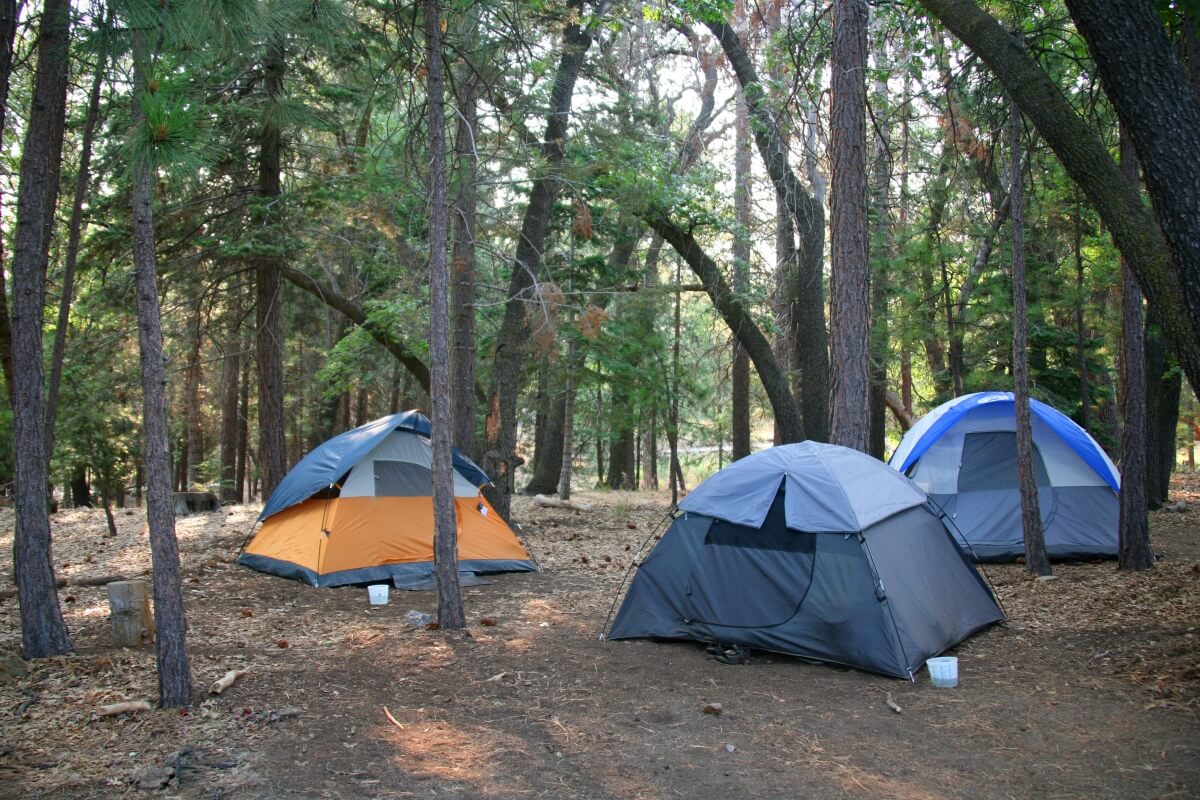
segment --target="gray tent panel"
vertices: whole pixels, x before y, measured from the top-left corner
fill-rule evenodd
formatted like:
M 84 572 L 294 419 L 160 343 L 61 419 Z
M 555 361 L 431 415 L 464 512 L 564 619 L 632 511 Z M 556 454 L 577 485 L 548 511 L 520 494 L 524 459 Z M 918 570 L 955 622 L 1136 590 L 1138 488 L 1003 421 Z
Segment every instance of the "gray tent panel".
M 430 469 L 423 465 L 406 461 L 374 460 L 375 496 L 380 497 L 429 497 L 432 490 L 432 474 Z
M 964 436 L 961 458 L 961 466 L 958 478 L 958 492 L 962 492 L 996 489 L 1010 489 L 1018 484 L 1017 450 L 1015 433 L 1007 431 L 971 432 Z M 1050 486 L 1050 482 L 1039 449 L 1034 445 L 1034 469 L 1036 485 L 1040 487 Z

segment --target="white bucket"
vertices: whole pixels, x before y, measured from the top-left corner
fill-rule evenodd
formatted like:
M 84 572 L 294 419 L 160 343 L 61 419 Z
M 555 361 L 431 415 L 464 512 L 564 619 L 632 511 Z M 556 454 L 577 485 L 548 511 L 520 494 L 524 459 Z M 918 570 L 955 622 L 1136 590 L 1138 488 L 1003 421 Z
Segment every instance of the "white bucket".
M 956 657 L 938 657 L 927 659 L 926 663 L 933 686 L 940 688 L 952 688 L 958 685 L 958 662 Z
M 373 584 L 368 586 L 370 605 L 387 605 L 389 596 L 389 584 Z

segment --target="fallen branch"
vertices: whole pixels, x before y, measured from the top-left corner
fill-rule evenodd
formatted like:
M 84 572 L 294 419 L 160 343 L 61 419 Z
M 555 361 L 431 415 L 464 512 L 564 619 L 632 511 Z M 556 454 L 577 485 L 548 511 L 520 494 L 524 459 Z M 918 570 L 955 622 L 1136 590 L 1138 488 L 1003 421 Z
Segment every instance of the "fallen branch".
M 232 686 L 238 679 L 246 674 L 248 670 L 242 669 L 240 670 L 229 670 L 223 677 L 212 683 L 209 689 L 209 693 L 219 695 Z
M 111 575 L 85 576 L 69 580 L 63 577 L 55 577 L 55 588 L 60 589 L 69 586 L 92 587 L 105 585 L 111 582 L 130 580 L 125 576 L 118 574 Z M 0 600 L 9 599 L 18 596 L 18 589 L 0 590 Z
M 405 726 L 402 724 L 394 717 L 386 706 L 384 706 L 383 710 L 387 718 L 392 724 L 401 729 L 405 729 Z
M 890 691 L 886 697 L 886 703 L 888 707 L 892 709 L 895 713 L 899 714 L 902 712 L 902 708 L 893 700 Z
M 562 508 L 575 511 L 588 512 L 593 511 L 593 505 L 578 503 L 540 494 L 534 495 L 534 502 L 539 506 L 545 507 Z
M 153 709 L 153 705 L 148 701 L 141 700 L 137 701 L 130 701 L 120 702 L 99 707 L 95 713 L 100 716 L 109 716 L 126 713 L 131 713 L 145 711 L 149 711 Z

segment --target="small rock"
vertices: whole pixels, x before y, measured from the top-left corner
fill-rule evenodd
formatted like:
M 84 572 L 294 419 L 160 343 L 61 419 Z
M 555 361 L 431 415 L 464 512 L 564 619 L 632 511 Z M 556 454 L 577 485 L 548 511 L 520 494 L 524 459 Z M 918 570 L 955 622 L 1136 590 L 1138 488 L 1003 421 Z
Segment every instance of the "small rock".
M 137 771 L 134 775 L 135 783 L 139 789 L 151 791 L 158 790 L 166 787 L 175 776 L 175 770 L 171 768 L 164 768 L 149 766 Z
M 1044 575 L 1036 577 L 1036 581 L 1042 583 L 1058 580 L 1060 576 L 1054 575 Z
M 702 709 L 702 713 L 709 715 L 717 716 L 721 714 L 723 709 L 721 703 L 707 703 Z
M 733 753 L 737 750 L 736 746 L 732 743 L 725 743 L 725 751 L 729 753 Z

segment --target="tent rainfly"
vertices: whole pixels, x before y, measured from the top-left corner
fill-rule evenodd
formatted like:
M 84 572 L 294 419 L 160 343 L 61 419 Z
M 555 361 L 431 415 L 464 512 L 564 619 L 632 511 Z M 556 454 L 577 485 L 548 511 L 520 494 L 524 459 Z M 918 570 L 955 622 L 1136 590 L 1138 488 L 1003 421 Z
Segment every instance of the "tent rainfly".
M 702 483 L 680 503 L 672 525 L 638 569 L 609 632 L 609 639 L 650 638 L 695 640 L 773 651 L 910 679 L 928 659 L 1004 616 L 982 578 L 956 545 L 923 492 L 905 477 L 865 454 L 839 446 L 806 442 L 771 448 L 734 462 Z
M 929 412 L 910 429 L 889 461 L 891 466 L 912 478 L 946 514 L 947 522 L 962 546 L 980 561 L 1010 561 L 1025 554 L 1017 475 L 1014 395 L 1009 392 L 981 392 L 958 397 Z M 1040 401 L 1031 400 L 1031 423 L 1035 454 L 1034 467 L 1047 554 L 1054 559 L 1083 559 L 1117 556 L 1118 545 L 1120 476 L 1113 463 L 1094 439 L 1067 416 Z
M 262 572 L 297 579 L 317 587 L 392 581 L 401 586 L 417 585 L 433 576 L 433 522 L 430 421 L 415 410 L 387 416 L 336 436 L 308 453 L 281 481 L 259 516 L 262 526 L 239 558 L 239 563 Z M 453 459 L 459 566 L 461 572 L 483 573 L 537 570 L 536 564 L 514 534 L 478 490 L 489 481 L 485 472 L 455 449 Z

